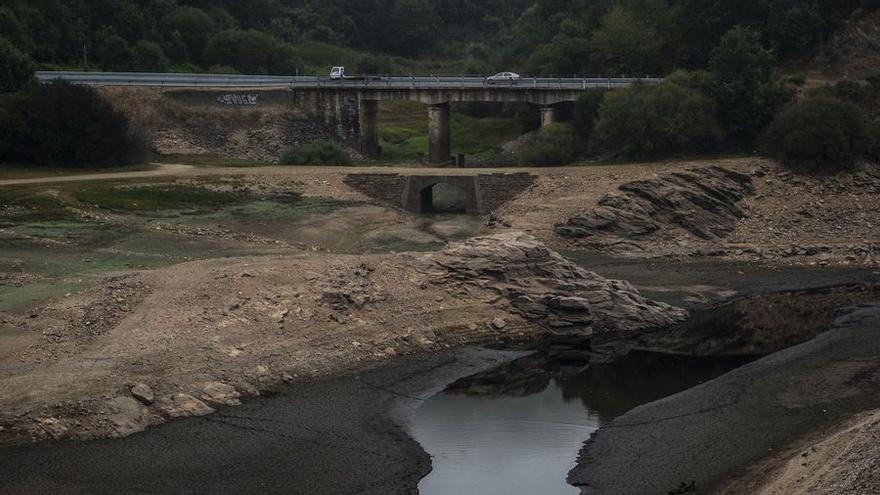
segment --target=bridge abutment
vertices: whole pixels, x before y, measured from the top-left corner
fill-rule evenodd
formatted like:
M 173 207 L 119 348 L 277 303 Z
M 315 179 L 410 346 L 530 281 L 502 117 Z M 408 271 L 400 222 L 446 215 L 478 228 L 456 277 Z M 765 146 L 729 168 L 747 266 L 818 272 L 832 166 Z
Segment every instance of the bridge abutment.
M 428 117 L 428 128 L 429 148 L 428 158 L 430 163 L 435 164 L 443 164 L 451 161 L 451 105 L 448 103 L 434 104 L 429 106 Z

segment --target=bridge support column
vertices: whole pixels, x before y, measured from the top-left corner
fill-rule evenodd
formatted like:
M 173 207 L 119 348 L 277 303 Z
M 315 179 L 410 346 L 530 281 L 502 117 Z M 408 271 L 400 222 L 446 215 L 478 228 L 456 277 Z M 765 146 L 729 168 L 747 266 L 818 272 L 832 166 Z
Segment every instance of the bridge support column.
M 360 99 L 358 104 L 359 108 L 359 126 L 360 130 L 359 139 L 359 151 L 366 157 L 374 158 L 379 156 L 378 125 L 377 127 L 378 113 L 378 101 Z
M 450 113 L 451 105 L 448 103 L 429 105 L 428 122 L 429 146 L 429 162 L 435 164 L 441 164 L 448 163 L 451 159 L 451 126 Z
M 556 122 L 556 111 L 555 107 L 551 106 L 542 106 L 541 109 L 541 127 L 543 128 L 548 126 Z

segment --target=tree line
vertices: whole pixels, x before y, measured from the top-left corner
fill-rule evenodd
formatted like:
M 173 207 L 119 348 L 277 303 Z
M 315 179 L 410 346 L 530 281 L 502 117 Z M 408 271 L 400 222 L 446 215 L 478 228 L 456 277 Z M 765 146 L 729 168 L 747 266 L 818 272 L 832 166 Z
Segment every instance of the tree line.
M 325 64 L 346 62 L 329 60 L 339 52 L 309 53 L 327 49 L 315 43 L 401 57 L 451 61 L 447 68 L 467 72 L 509 69 L 540 75 L 586 74 L 627 75 L 664 74 L 680 68 L 704 68 L 722 36 L 736 26 L 748 26 L 758 34 L 763 45 L 784 59 L 796 58 L 810 51 L 859 8 L 877 6 L 880 0 L 566 0 L 253 0 L 246 2 L 234 0 L 3 0 L 0 4 L 0 35 L 41 65 L 67 68 L 82 67 L 109 70 L 235 71 L 285 74 L 314 69 L 315 60 Z

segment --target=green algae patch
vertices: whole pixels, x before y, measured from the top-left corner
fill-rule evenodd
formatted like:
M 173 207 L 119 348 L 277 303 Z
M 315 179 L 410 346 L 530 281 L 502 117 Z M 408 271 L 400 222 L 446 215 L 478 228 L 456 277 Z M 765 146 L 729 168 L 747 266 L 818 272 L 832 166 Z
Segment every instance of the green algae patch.
M 195 186 L 175 184 L 158 184 L 139 186 L 125 186 L 98 184 L 73 191 L 72 196 L 82 204 L 101 209 L 119 212 L 151 212 L 169 210 L 210 210 L 243 203 L 251 199 L 251 195 L 245 192 L 233 191 L 221 191 Z

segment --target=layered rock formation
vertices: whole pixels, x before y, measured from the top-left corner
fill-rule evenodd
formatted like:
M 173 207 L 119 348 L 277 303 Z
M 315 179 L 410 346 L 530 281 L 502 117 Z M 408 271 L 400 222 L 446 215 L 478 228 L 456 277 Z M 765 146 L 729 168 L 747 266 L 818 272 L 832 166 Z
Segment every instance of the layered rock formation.
M 646 299 L 629 282 L 606 279 L 575 264 L 549 249 L 535 238 L 523 233 L 511 232 L 481 237 L 452 245 L 434 260 L 448 272 L 436 282 L 445 284 L 478 286 L 495 292 L 510 304 L 510 310 L 557 333 L 600 334 L 604 337 L 627 337 L 647 329 L 671 325 L 687 317 L 685 310 Z
M 682 230 L 692 236 L 706 240 L 721 238 L 729 234 L 745 213 L 737 203 L 755 192 L 750 176 L 719 167 L 711 167 L 664 174 L 652 179 L 631 182 L 621 185 L 617 191 L 604 196 L 593 210 L 576 215 L 555 228 L 558 235 L 569 238 L 588 238 L 597 240 L 624 239 L 631 240 L 664 233 L 669 230 Z

